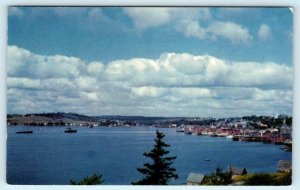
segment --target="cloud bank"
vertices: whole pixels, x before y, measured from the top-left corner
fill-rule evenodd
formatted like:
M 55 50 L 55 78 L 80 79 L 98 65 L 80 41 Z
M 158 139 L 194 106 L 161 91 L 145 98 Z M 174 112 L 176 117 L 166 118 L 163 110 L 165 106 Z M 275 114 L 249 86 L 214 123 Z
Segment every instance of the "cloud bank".
M 158 59 L 135 58 L 123 60 L 116 60 L 106 63 L 97 61 L 87 62 L 78 58 L 61 55 L 46 56 L 37 54 L 15 46 L 8 46 L 7 53 L 7 85 L 8 113 L 48 112 L 57 111 L 74 112 L 92 115 L 108 115 L 106 114 L 161 116 L 230 116 L 256 114 L 269 114 L 282 113 L 291 114 L 292 102 L 292 91 L 293 71 L 291 67 L 271 62 L 260 63 L 256 62 L 237 62 L 221 59 L 208 55 L 194 55 L 186 53 L 162 53 Z

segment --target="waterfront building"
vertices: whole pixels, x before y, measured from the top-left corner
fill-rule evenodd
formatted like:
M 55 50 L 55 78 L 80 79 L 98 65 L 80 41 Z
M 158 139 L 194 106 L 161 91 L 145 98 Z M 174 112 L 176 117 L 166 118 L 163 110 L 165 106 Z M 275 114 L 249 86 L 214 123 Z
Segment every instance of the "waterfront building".
M 206 176 L 202 174 L 196 173 L 190 173 L 186 181 L 187 185 L 201 185 L 201 184 L 205 178 Z
M 279 160 L 277 166 L 277 171 L 280 172 L 291 172 L 292 170 L 292 165 L 291 161 L 285 160 Z
M 232 173 L 232 179 L 233 179 L 238 176 L 242 175 L 246 175 L 247 173 L 247 172 L 246 168 L 234 166 L 229 165 L 231 166 L 228 167 L 228 171 Z

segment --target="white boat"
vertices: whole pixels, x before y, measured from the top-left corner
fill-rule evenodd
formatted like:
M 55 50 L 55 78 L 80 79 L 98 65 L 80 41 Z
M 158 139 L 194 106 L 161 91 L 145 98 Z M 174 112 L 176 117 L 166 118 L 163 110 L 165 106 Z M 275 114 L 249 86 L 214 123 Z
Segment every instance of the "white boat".
M 234 135 L 227 135 L 226 138 L 231 138 L 232 140 L 233 136 Z
M 176 130 L 176 132 L 184 132 L 184 127 L 178 127 Z

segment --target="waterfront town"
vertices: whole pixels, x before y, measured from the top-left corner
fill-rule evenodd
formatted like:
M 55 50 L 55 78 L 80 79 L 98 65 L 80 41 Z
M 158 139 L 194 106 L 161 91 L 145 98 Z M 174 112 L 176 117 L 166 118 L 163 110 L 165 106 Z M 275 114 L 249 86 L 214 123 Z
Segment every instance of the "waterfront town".
M 240 6 L 211 7 L 167 6 L 162 7 L 98 6 L 91 7 L 45 6 L 6 6 L 7 23 L 6 71 L 6 98 L 7 127 L 6 132 L 6 183 L 16 185 L 67 185 L 92 185 L 96 184 L 119 185 L 170 185 L 291 185 L 293 153 L 296 143 L 293 119 L 294 93 L 293 31 L 294 9 L 290 6 L 276 6 L 252 7 Z M 164 181 L 161 176 L 169 176 Z
M 8 127 L 13 126 L 18 126 L 22 127 L 31 126 L 31 131 L 23 130 L 15 133 L 32 133 L 36 130 L 33 128 L 50 127 L 64 127 L 68 129 L 64 133 L 76 133 L 78 128 L 82 127 L 87 128 L 105 127 L 110 128 L 144 127 L 159 128 L 173 128 L 175 133 L 186 135 L 204 136 L 208 136 L 212 138 L 225 138 L 242 143 L 251 142 L 256 142 L 268 144 L 282 145 L 278 147 L 283 151 L 292 152 L 292 117 L 285 115 L 265 116 L 250 116 L 227 118 L 216 118 L 210 117 L 206 118 L 194 117 L 153 117 L 131 116 L 87 116 L 71 113 L 40 113 L 38 114 L 14 115 L 7 115 L 7 123 Z M 229 165 L 227 169 L 212 174 L 195 173 L 191 171 L 186 179 L 186 185 L 204 185 L 221 184 L 240 185 L 251 184 L 251 180 L 256 177 L 273 179 L 266 182 L 267 186 L 271 184 L 276 185 L 290 184 L 292 167 L 292 162 L 289 160 L 278 160 L 277 165 L 277 173 L 262 174 L 256 173 L 249 173 L 247 168 L 240 166 Z M 227 174 L 229 175 L 227 181 L 214 181 L 215 175 L 225 179 Z M 203 160 L 208 163 L 212 160 L 208 159 Z
M 207 125 L 182 125 L 177 128 L 176 132 L 184 132 L 185 134 L 198 135 L 205 135 L 213 137 L 223 137 L 230 138 L 234 141 L 251 142 L 257 142 L 270 143 L 278 145 L 287 145 L 283 149 L 287 151 L 292 151 L 292 125 L 287 125 L 286 121 L 286 117 L 282 117 L 282 122 L 277 123 L 277 125 L 270 126 L 265 123 L 261 121 L 253 122 L 248 121 L 250 120 L 241 119 L 237 119 L 229 121 L 225 119 L 220 121 L 216 121 L 211 123 Z
M 286 115 L 264 116 L 249 116 L 229 118 L 214 118 L 210 117 L 206 118 L 195 117 L 191 118 L 183 117 L 153 117 L 131 116 L 87 116 L 71 113 L 43 113 L 41 114 L 11 115 L 7 115 L 7 125 L 9 126 L 13 125 L 36 126 L 70 126 L 68 127 L 76 126 L 93 128 L 94 127 L 124 127 L 143 126 L 161 128 L 176 128 L 176 132 L 191 135 L 204 135 L 214 137 L 224 137 L 232 139 L 233 141 L 250 142 L 259 142 L 280 145 L 285 145 L 282 149 L 285 151 L 292 151 L 292 118 Z

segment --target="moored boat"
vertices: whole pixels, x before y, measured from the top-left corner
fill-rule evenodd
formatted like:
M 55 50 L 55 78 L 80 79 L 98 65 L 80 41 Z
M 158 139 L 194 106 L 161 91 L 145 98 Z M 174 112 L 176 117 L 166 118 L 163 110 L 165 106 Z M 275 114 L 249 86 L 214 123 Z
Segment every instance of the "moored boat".
M 275 141 L 274 144 L 277 145 L 283 145 L 285 143 L 282 141 Z
M 32 134 L 34 132 L 31 130 L 26 130 L 24 131 L 18 131 L 15 133 L 20 134 Z
M 237 136 L 233 136 L 232 139 L 234 141 L 239 141 L 239 137 Z
M 232 140 L 233 136 L 234 135 L 227 135 L 226 138 L 231 138 Z
M 202 135 L 202 132 L 200 130 L 198 133 L 197 131 L 197 135 Z
M 176 132 L 184 132 L 184 127 L 178 127 L 176 130 Z
M 63 132 L 68 133 L 76 133 L 78 131 L 76 129 L 68 128 Z
M 284 146 L 285 147 L 280 147 L 280 149 L 286 151 L 287 152 L 291 152 L 292 151 L 292 147 Z

